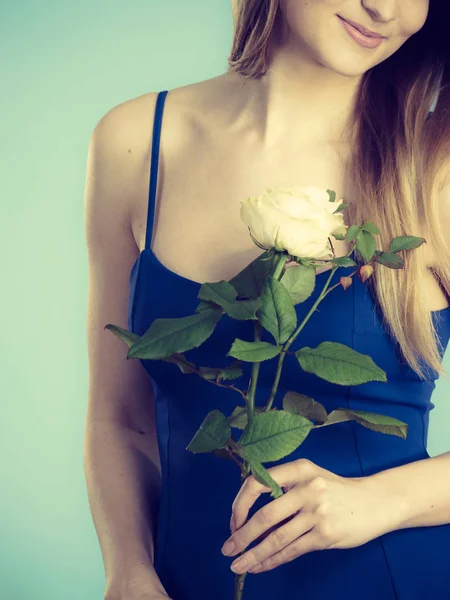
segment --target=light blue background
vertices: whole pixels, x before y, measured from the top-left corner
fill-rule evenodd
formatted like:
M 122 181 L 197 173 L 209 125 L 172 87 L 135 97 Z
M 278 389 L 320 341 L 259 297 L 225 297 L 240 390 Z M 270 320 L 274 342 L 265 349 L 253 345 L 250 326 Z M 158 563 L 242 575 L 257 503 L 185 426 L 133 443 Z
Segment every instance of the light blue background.
M 0 99 L 2 248 L 2 313 L 0 390 L 2 401 L 0 441 L 1 461 L 0 596 L 6 600 L 91 600 L 103 598 L 104 582 L 103 562 L 88 506 L 83 467 L 83 434 L 88 382 L 86 339 L 87 268 L 84 226 L 84 189 L 88 140 L 100 116 L 119 103 L 153 90 L 169 89 L 214 76 L 226 70 L 232 30 L 230 0 L 145 0 L 63 3 L 23 0 L 0 7 L 0 77 L 2 92 Z M 433 399 L 437 407 L 431 415 L 429 452 L 433 455 L 449 450 L 450 380 L 439 380 Z M 443 364 L 450 370 L 448 352 Z

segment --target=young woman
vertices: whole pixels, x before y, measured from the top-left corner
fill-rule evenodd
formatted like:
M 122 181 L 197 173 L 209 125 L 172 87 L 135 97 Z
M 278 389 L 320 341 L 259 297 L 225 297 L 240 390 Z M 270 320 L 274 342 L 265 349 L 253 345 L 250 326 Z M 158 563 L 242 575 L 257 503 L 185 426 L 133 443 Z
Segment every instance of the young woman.
M 228 71 L 218 77 L 172 90 L 146 94 L 114 107 L 97 123 L 89 147 L 86 198 L 86 226 L 89 256 L 89 312 L 88 327 L 90 379 L 85 458 L 89 496 L 106 568 L 106 597 L 110 600 L 230 600 L 236 573 L 248 572 L 243 596 L 248 600 L 284 599 L 450 600 L 450 452 L 431 459 L 426 448 L 430 399 L 450 335 L 450 156 L 448 7 L 445 0 L 244 0 L 235 5 L 235 31 Z M 185 448 L 207 413 L 214 407 L 229 415 L 237 402 L 231 390 L 216 387 L 163 361 L 126 361 L 124 344 L 102 328 L 112 322 L 142 335 L 155 318 L 193 314 L 201 282 L 231 279 L 260 254 L 239 217 L 240 201 L 277 185 L 312 185 L 333 190 L 351 206 L 346 210 L 346 223 L 374 222 L 380 228 L 379 249 L 386 249 L 393 236 L 409 234 L 423 236 L 428 243 L 407 254 L 405 270 L 378 268 L 365 285 L 355 277 L 349 290 L 338 289 L 327 297 L 302 333 L 302 345 L 314 346 L 325 340 L 339 341 L 371 356 L 387 374 L 387 381 L 351 387 L 332 385 L 300 370 L 294 362 L 284 369 L 275 406 L 279 408 L 284 389 L 297 389 L 324 404 L 328 412 L 339 406 L 387 414 L 408 423 L 408 439 L 377 433 L 349 421 L 312 432 L 298 450 L 269 468 L 272 475 L 288 492 L 268 503 L 268 490 L 249 477 L 241 489 L 237 465 L 208 454 L 194 455 Z M 234 338 L 253 339 L 250 322 L 222 319 L 213 336 L 190 356 L 197 365 L 220 365 Z M 268 360 L 260 372 L 256 402 L 263 403 L 275 369 Z M 235 553 L 224 555 L 220 549 L 230 535 L 229 518 L 233 516 Z M 314 297 L 296 307 L 301 318 L 325 282 L 319 269 Z M 235 557 L 245 549 L 246 566 L 230 568 Z M 348 254 L 349 242 L 335 241 L 336 255 Z M 273 532 L 258 544 L 251 543 L 273 526 Z

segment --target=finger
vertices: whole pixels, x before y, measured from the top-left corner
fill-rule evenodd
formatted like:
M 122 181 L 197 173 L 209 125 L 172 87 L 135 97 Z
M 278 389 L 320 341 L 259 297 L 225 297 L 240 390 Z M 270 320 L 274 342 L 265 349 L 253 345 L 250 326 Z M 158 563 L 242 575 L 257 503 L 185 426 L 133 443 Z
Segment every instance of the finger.
M 242 526 L 246 519 L 250 509 L 261 494 L 270 492 L 271 488 L 263 485 L 258 482 L 253 475 L 249 475 L 242 485 L 232 505 L 232 513 L 230 522 L 234 524 L 234 530 Z M 317 470 L 317 466 L 307 459 L 302 459 L 297 460 L 272 467 L 267 470 L 275 481 L 287 491 L 301 480 L 305 482 L 312 478 Z
M 250 509 L 261 494 L 270 491 L 270 488 L 261 484 L 255 479 L 253 475 L 249 475 L 245 480 L 235 498 L 232 505 L 232 518 L 234 525 L 234 529 L 240 528 L 246 519 Z
M 236 560 L 231 566 L 233 571 L 241 573 L 251 569 L 274 556 L 279 556 L 286 548 L 291 547 L 294 542 L 301 537 L 313 527 L 313 521 L 311 515 L 300 513 L 288 522 L 289 523 L 277 528 L 263 541 L 238 558 L 239 566 Z M 236 571 L 235 565 L 240 568 Z
M 245 480 L 235 498 L 232 505 L 232 514 L 231 518 L 234 525 L 234 529 L 238 529 L 245 521 L 250 509 L 262 493 L 271 492 L 271 488 L 265 486 L 257 481 L 253 475 L 249 475 Z M 267 469 L 272 477 L 280 486 L 284 486 L 286 491 L 291 483 L 292 469 L 289 465 L 281 465 Z
M 317 533 L 313 526 L 311 529 L 283 548 L 271 556 L 264 559 L 261 562 L 251 569 L 250 573 L 258 573 L 274 569 L 282 564 L 289 562 L 309 552 L 325 549 L 321 541 L 321 537 Z
M 299 492 L 295 490 L 291 491 L 276 499 L 271 501 L 260 509 L 241 527 L 234 532 L 228 539 L 224 545 L 225 555 L 232 556 L 241 552 L 255 540 L 260 542 L 259 538 L 264 534 L 264 538 L 274 529 L 291 520 L 293 516 L 300 511 L 302 507 L 299 503 Z M 234 549 L 229 553 L 226 546 L 229 542 L 234 543 Z

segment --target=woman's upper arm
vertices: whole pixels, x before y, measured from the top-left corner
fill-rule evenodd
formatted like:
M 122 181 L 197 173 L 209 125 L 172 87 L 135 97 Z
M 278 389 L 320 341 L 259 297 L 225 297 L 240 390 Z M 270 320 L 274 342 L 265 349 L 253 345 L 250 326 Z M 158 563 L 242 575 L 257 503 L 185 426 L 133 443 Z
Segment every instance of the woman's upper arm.
M 138 182 L 142 172 L 145 151 L 143 139 L 146 135 L 141 128 L 136 128 L 136 100 L 116 106 L 103 116 L 94 129 L 89 142 L 86 175 L 85 198 L 85 226 L 88 260 L 87 340 L 89 371 L 89 388 L 86 421 L 97 420 L 114 420 L 134 429 L 138 422 L 140 429 L 154 428 L 154 401 L 151 380 L 137 359 L 126 360 L 127 346 L 111 332 L 103 328 L 110 323 L 129 329 L 127 324 L 130 270 L 139 253 L 131 228 L 130 210 L 138 191 Z

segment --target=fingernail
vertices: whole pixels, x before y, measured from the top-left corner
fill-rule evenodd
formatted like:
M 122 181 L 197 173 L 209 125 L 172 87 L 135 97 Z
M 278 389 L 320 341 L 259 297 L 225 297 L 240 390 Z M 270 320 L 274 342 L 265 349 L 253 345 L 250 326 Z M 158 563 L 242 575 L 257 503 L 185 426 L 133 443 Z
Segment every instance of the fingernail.
M 248 564 L 246 559 L 240 558 L 233 562 L 230 568 L 231 568 L 231 570 L 239 572 L 240 571 L 244 569 L 247 565 Z
M 235 549 L 235 543 L 232 541 L 227 541 L 222 548 L 222 553 L 226 555 L 229 555 L 233 553 Z

